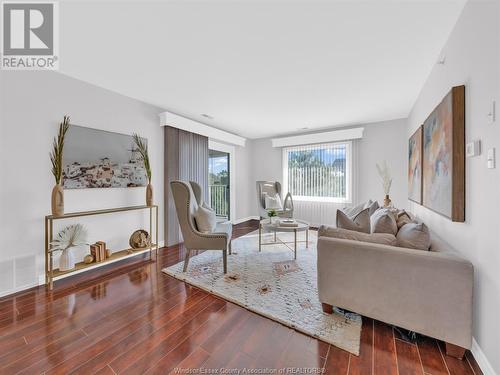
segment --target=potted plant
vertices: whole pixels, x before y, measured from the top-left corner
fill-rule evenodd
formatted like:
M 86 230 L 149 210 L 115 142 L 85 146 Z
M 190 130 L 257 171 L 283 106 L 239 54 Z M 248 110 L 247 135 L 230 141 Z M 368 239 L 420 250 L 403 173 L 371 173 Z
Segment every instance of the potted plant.
M 67 271 L 75 268 L 75 257 L 71 250 L 75 247 L 88 244 L 87 239 L 87 230 L 80 224 L 68 226 L 61 230 L 57 235 L 55 240 L 51 242 L 51 251 L 62 251 L 59 262 L 59 271 Z
M 391 200 L 389 196 L 390 191 L 392 183 L 392 180 L 389 168 L 386 161 L 385 160 L 381 167 L 377 162 L 376 166 L 380 177 L 381 177 L 383 190 L 385 195 L 384 202 L 384 207 L 390 207 L 391 205 Z
M 133 139 L 139 153 L 143 161 L 146 173 L 148 180 L 148 184 L 146 188 L 146 206 L 153 206 L 153 188 L 151 182 L 152 175 L 151 168 L 148 151 L 148 147 L 146 141 L 137 134 L 133 134 Z
M 272 222 L 272 218 L 277 216 L 277 213 L 275 209 L 271 209 L 267 211 L 269 219 L 269 223 L 271 224 Z
M 52 150 L 50 153 L 50 159 L 52 166 L 52 173 L 55 179 L 55 185 L 53 188 L 51 198 L 51 206 L 52 214 L 56 216 L 62 216 L 64 213 L 64 193 L 62 185 L 63 161 L 63 154 L 65 135 L 68 130 L 70 125 L 69 123 L 70 119 L 68 116 L 64 116 L 63 122 L 59 126 L 59 131 L 57 137 L 54 137 L 53 142 Z

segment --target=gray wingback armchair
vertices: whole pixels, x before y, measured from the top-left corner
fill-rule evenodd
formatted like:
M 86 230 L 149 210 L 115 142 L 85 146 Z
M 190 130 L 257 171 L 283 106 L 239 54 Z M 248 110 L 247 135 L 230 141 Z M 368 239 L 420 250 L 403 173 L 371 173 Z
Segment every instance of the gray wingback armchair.
M 170 183 L 176 208 L 178 219 L 186 250 L 184 266 L 183 271 L 186 272 L 190 257 L 191 250 L 222 250 L 223 254 L 223 263 L 224 273 L 227 273 L 227 253 L 231 254 L 232 223 L 228 222 L 218 223 L 213 233 L 203 233 L 198 231 L 194 215 L 198 208 L 203 203 L 202 196 L 202 189 L 197 183 L 190 181 L 189 183 L 184 181 L 173 181 Z
M 284 200 L 282 196 L 282 191 L 280 182 L 276 181 L 257 181 L 256 183 L 259 214 L 261 218 L 267 217 L 267 211 L 265 205 L 265 199 L 266 195 L 273 196 L 273 197 L 277 194 L 279 195 L 283 204 L 283 210 L 277 210 L 278 217 L 293 218 L 293 214 L 294 210 L 292 195 L 288 192 Z

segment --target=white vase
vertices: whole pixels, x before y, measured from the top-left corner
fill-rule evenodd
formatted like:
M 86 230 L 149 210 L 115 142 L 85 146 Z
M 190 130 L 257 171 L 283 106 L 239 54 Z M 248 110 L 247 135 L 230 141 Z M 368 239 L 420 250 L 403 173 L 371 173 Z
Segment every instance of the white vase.
M 62 253 L 59 260 L 59 270 L 62 271 L 66 271 L 71 270 L 75 268 L 75 258 L 73 253 L 72 252 L 72 248 L 68 248 L 68 249 L 62 251 Z

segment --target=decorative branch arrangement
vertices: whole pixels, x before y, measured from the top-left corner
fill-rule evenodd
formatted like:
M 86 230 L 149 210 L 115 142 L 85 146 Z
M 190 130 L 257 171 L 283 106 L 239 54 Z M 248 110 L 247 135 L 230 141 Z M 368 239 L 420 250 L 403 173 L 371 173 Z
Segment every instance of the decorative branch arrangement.
M 60 250 L 62 253 L 59 259 L 59 271 L 68 271 L 74 269 L 76 263 L 74 254 L 72 252 L 72 248 L 83 245 L 87 245 L 87 230 L 80 224 L 74 224 L 66 227 L 59 232 L 56 237 L 55 240 L 50 243 L 51 247 L 51 251 Z
M 149 184 L 151 182 L 152 175 L 150 162 L 149 160 L 148 147 L 146 142 L 136 133 L 133 134 L 133 139 L 138 151 L 141 156 L 142 161 L 143 160 Z
M 389 168 L 385 159 L 382 165 L 376 164 L 377 169 L 382 181 L 382 185 L 384 192 L 385 195 L 389 195 L 392 183 L 392 179 Z
M 53 138 L 53 145 L 52 150 L 50 153 L 50 158 L 52 166 L 52 173 L 55 179 L 56 184 L 60 184 L 62 179 L 63 165 L 63 156 L 64 142 L 66 133 L 70 126 L 69 122 L 70 120 L 69 116 L 64 116 L 63 122 L 59 124 L 59 129 L 58 136 Z
M 74 224 L 66 227 L 59 232 L 53 242 L 50 243 L 52 251 L 57 250 L 64 251 L 76 246 L 87 245 L 87 232 L 84 226 L 80 224 Z
M 143 159 L 144 166 L 148 180 L 148 184 L 146 188 L 146 205 L 152 206 L 154 202 L 153 197 L 153 187 L 151 183 L 152 174 L 150 162 L 149 157 L 147 141 L 146 143 L 137 133 L 133 133 L 133 140 L 137 148 L 137 150 L 141 156 L 142 161 Z

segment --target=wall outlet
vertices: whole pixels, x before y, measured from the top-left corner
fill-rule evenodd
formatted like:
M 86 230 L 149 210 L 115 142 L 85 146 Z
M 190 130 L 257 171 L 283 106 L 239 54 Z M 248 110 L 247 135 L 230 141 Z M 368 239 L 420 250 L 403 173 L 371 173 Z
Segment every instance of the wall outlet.
M 492 148 L 488 150 L 487 159 L 487 167 L 490 169 L 494 169 L 495 167 L 496 162 L 495 161 L 495 148 Z
M 477 156 L 481 154 L 481 142 L 480 140 L 476 140 L 466 144 L 466 157 L 472 157 Z

